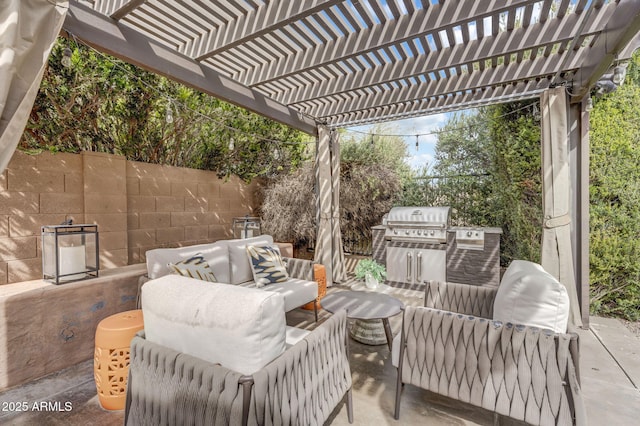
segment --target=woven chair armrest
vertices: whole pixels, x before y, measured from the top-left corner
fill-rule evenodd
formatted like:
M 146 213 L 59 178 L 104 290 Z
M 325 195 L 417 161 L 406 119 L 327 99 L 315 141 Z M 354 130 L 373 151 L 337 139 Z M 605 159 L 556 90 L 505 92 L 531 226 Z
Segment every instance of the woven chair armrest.
M 493 318 L 493 304 L 497 291 L 497 287 L 487 287 L 431 280 L 426 282 L 424 303 L 426 307 L 484 318 Z
M 404 382 L 532 424 L 584 424 L 584 408 L 572 346 L 579 337 L 575 334 L 562 334 L 533 327 L 512 324 L 427 308 L 407 306 L 404 313 L 401 343 L 399 373 Z
M 217 364 L 213 364 L 189 355 L 181 353 L 146 340 L 142 330 L 132 339 L 126 402 L 125 425 L 158 424 L 182 424 L 239 425 L 243 424 L 243 382 L 247 382 L 245 376 Z
M 283 259 L 287 266 L 287 272 L 292 278 L 302 279 L 310 281 L 314 281 L 314 270 L 313 266 L 314 262 L 310 260 L 296 258 L 292 258 L 284 257 Z
M 249 419 L 249 424 L 291 424 L 322 425 L 329 417 L 334 409 L 338 405 L 352 385 L 351 371 L 349 366 L 347 342 L 347 322 L 346 311 L 339 311 L 319 326 L 303 340 L 299 342 L 265 367 L 253 375 L 254 383 Z

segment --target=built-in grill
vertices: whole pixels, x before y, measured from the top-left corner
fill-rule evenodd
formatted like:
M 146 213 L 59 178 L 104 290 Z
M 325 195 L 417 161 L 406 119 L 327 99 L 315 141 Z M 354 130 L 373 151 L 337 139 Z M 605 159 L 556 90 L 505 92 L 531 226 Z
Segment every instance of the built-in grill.
M 450 207 L 393 207 L 384 218 L 382 226 L 377 226 L 372 229 L 373 249 L 373 258 L 387 267 L 387 283 L 392 286 L 419 290 L 424 288 L 424 283 L 429 280 L 448 281 L 476 285 L 497 285 L 499 278 L 499 245 L 501 229 L 497 228 L 479 228 L 475 227 L 459 228 L 450 227 Z

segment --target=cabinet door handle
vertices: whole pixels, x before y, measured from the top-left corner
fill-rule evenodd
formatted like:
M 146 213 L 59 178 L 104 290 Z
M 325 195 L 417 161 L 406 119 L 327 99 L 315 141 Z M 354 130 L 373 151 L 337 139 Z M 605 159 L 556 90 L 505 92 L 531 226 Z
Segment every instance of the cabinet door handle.
M 421 276 L 422 274 L 422 270 L 421 272 L 422 266 L 422 253 L 418 252 L 416 257 L 416 279 L 419 284 L 422 280 Z
M 411 282 L 412 278 L 412 265 L 413 255 L 410 251 L 408 254 L 407 252 L 407 282 Z

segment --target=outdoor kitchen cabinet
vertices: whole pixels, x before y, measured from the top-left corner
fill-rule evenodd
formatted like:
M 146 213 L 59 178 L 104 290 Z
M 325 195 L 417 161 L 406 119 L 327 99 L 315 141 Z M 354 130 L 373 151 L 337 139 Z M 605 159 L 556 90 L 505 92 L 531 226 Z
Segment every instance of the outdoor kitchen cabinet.
M 412 248 L 392 246 L 387 246 L 387 280 L 395 282 L 400 282 L 410 284 L 421 284 L 428 280 L 433 280 L 446 281 L 446 250 L 441 249 L 421 248 Z

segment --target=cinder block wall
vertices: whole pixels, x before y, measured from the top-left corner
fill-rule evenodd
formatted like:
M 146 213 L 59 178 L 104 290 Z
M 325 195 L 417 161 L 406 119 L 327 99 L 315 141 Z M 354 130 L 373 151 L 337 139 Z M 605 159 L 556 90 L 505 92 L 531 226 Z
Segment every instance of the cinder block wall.
M 258 188 L 256 183 L 248 185 L 235 177 L 228 180 L 220 179 L 213 172 L 134 162 L 127 162 L 127 201 L 128 257 L 130 263 L 137 263 L 146 261 L 144 255 L 147 250 L 160 247 L 171 247 L 206 243 L 232 237 L 232 218 L 248 214 L 253 215 L 258 205 L 255 195 Z
M 58 224 L 71 217 L 76 223 L 97 223 L 99 232 L 101 270 L 144 262 L 144 254 L 148 249 L 203 243 L 231 237 L 231 218 L 255 213 L 257 206 L 256 194 L 257 184 L 247 185 L 235 177 L 227 181 L 220 179 L 212 172 L 126 161 L 122 156 L 98 153 L 68 154 L 44 153 L 32 156 L 16 151 L 7 169 L 0 176 L 0 284 L 12 283 L 37 279 L 42 277 L 40 230 L 41 225 Z

